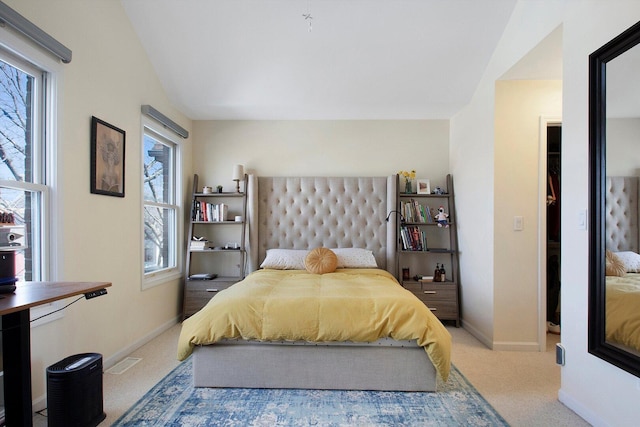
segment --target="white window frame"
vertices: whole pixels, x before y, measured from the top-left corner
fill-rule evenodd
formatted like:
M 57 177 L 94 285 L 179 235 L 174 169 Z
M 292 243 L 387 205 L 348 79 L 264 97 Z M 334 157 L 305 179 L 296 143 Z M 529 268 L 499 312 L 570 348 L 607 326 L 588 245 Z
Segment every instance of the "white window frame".
M 11 181 L 3 181 L 3 186 L 30 191 L 39 191 L 42 196 L 41 214 L 42 218 L 39 234 L 41 251 L 40 273 L 42 281 L 58 281 L 61 268 L 60 262 L 64 257 L 63 239 L 58 238 L 61 228 L 62 209 L 58 199 L 58 171 L 63 170 L 61 159 L 57 154 L 57 142 L 59 138 L 59 128 L 61 102 L 58 93 L 62 93 L 63 81 L 63 66 L 59 61 L 43 51 L 34 44 L 6 28 L 0 26 L 0 49 L 8 54 L 32 65 L 43 72 L 43 83 L 44 99 L 38 111 L 41 120 L 38 135 L 42 149 L 39 153 L 43 158 L 37 159 L 41 166 L 38 173 L 42 173 L 38 180 L 43 184 Z M 57 311 L 65 301 L 60 301 L 31 308 L 30 314 L 32 319 L 40 318 L 30 324 L 32 328 L 64 316 L 64 311 Z
M 142 276 L 141 289 L 145 290 L 180 278 L 183 264 L 183 256 L 180 244 L 183 235 L 184 221 L 182 209 L 180 202 L 182 198 L 182 146 L 180 138 L 152 119 L 142 116 L 141 145 L 141 212 L 141 272 Z M 144 137 L 148 133 L 159 139 L 163 139 L 170 143 L 174 144 L 174 198 L 172 204 L 160 204 L 145 202 L 144 197 L 144 176 L 142 172 L 145 154 Z M 148 273 L 144 273 L 145 256 L 144 211 L 145 205 L 155 205 L 175 209 L 175 221 L 173 233 L 175 240 L 173 246 L 176 265 L 168 268 Z

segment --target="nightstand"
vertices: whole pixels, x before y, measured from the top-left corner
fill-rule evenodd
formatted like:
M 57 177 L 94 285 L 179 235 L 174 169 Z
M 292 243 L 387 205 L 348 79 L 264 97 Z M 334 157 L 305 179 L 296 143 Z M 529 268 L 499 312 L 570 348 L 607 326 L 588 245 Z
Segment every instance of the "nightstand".
M 441 320 L 454 320 L 456 327 L 459 327 L 458 304 L 458 286 L 453 282 L 427 282 L 411 280 L 409 281 L 403 281 L 402 285 L 413 293 Z

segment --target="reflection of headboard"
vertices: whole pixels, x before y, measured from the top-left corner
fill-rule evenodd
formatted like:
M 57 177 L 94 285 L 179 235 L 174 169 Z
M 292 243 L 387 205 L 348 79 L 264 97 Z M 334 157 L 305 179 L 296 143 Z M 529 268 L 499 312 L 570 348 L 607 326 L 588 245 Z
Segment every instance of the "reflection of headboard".
M 391 177 L 262 177 L 250 179 L 249 186 L 253 189 L 250 204 L 250 224 L 258 224 L 250 229 L 251 241 L 258 243 L 252 245 L 250 257 L 250 271 L 256 270 L 264 258 L 268 248 L 309 249 L 321 246 L 330 248 L 353 247 L 369 249 L 373 252 L 379 267 L 395 274 L 395 244 L 393 236 L 396 218 L 392 215 L 389 222 L 385 220 L 389 212 L 395 209 L 395 179 Z
M 639 206 L 638 202 L 640 186 L 639 185 L 639 177 L 611 177 L 607 176 L 605 184 L 606 197 L 605 206 L 606 204 L 605 220 L 605 233 L 606 249 L 616 252 L 619 251 L 629 251 L 638 252 L 640 237 L 640 230 L 638 226 L 639 216 Z

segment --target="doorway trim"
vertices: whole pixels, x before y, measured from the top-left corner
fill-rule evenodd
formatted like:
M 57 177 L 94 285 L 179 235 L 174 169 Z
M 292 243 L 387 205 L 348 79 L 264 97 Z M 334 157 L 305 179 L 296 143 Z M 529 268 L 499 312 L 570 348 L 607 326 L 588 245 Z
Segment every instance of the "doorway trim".
M 538 350 L 545 353 L 547 344 L 547 208 L 546 204 L 547 200 L 547 170 L 548 166 L 547 161 L 547 127 L 551 125 L 562 125 L 562 118 L 559 116 L 551 116 L 541 115 L 539 121 L 539 170 L 538 175 L 539 179 L 538 194 L 538 318 L 539 322 L 538 335 Z

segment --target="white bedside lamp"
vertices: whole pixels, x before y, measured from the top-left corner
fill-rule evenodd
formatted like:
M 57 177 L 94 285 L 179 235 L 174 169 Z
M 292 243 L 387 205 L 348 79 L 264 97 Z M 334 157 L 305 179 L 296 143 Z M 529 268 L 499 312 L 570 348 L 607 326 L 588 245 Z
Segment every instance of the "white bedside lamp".
M 233 178 L 232 178 L 236 183 L 236 190 L 239 194 L 240 192 L 240 186 L 239 182 L 244 179 L 244 169 L 243 165 L 235 165 L 233 171 Z

